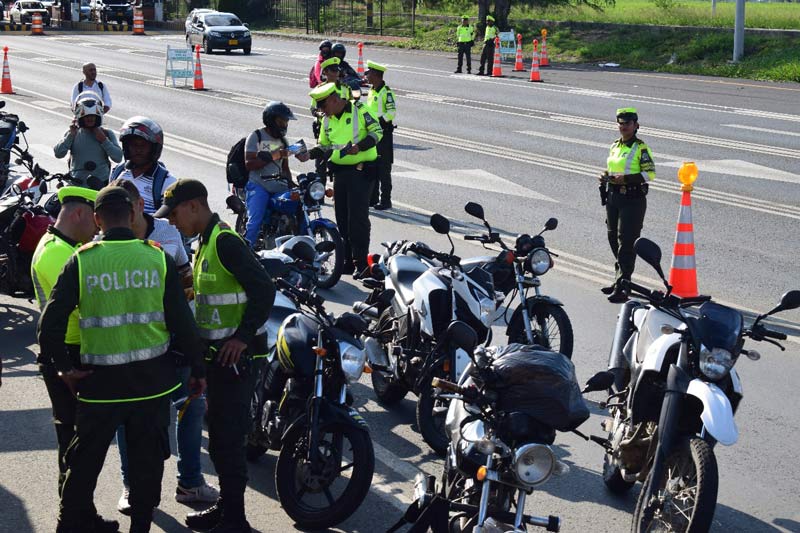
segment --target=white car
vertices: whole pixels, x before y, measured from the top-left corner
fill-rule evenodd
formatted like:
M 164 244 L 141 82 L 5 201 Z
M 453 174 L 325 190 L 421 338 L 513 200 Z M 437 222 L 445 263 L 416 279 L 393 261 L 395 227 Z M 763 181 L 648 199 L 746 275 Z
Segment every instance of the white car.
M 50 21 L 50 15 L 48 9 L 44 6 L 42 2 L 27 0 L 19 0 L 13 4 L 8 13 L 10 24 L 21 23 L 31 23 L 33 14 L 39 12 L 42 16 L 43 25 L 49 25 Z
M 185 30 L 188 35 L 191 26 L 193 22 L 196 22 L 197 15 L 204 13 L 211 13 L 216 10 L 204 8 L 196 8 L 191 11 L 187 16 L 185 22 Z

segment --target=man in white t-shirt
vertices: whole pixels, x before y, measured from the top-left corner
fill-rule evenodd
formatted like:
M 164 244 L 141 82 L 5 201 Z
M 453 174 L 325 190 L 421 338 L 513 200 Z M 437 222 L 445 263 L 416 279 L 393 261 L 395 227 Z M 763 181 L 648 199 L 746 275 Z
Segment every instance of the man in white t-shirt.
M 98 98 L 103 104 L 103 113 L 106 114 L 111 109 L 112 101 L 107 85 L 102 82 L 96 80 L 97 74 L 96 66 L 92 63 L 87 63 L 83 65 L 84 79 L 75 84 L 72 91 L 71 102 L 71 107 L 74 108 L 79 95 L 85 91 L 90 91 L 96 94 Z
M 177 180 L 159 160 L 163 147 L 163 129 L 154 120 L 141 116 L 136 116 L 128 119 L 123 125 L 120 131 L 119 140 L 122 145 L 125 161 L 114 168 L 111 173 L 109 181 L 119 178 L 130 180 L 136 185 L 144 202 L 144 212 L 151 215 L 162 205 L 163 193 L 168 187 Z

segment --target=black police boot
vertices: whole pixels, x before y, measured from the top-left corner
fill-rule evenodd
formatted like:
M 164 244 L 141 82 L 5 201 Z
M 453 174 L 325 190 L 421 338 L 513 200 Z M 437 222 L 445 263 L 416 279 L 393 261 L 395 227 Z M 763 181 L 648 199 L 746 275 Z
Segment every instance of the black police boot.
M 109 520 L 105 519 L 99 514 L 95 516 L 93 524 L 94 530 L 97 533 L 117 533 L 119 530 L 119 522 L 115 520 Z
M 608 298 L 608 301 L 615 304 L 624 303 L 628 300 L 628 292 L 620 287 L 616 287 L 613 292 Z
M 56 528 L 56 533 L 94 533 L 95 531 L 94 527 L 91 524 L 89 530 L 84 526 L 68 526 L 63 524 L 59 522 Z
M 462 70 L 460 69 L 458 69 L 453 72 L 455 73 L 462 73 Z
M 355 271 L 355 266 L 352 260 L 348 261 L 349 260 L 345 260 L 343 266 L 342 274 L 349 275 L 353 274 Z
M 608 295 L 612 294 L 614 291 L 616 287 L 616 283 L 613 283 L 613 284 L 609 286 L 603 287 L 600 289 L 603 294 Z
M 186 526 L 193 530 L 208 531 L 217 526 L 222 521 L 222 500 L 218 499 L 216 503 L 207 509 L 197 512 L 188 513 L 185 519 Z
M 388 210 L 392 208 L 392 204 L 390 200 L 382 200 L 380 203 L 375 206 L 376 211 L 377 210 Z
M 207 533 L 251 533 L 252 530 L 250 525 L 246 519 L 236 520 L 228 520 L 225 518 L 215 527 Z

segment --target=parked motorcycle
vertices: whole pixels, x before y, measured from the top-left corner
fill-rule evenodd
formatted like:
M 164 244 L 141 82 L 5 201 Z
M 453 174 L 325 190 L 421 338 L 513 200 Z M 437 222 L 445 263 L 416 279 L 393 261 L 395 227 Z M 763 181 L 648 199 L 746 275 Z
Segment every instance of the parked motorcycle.
M 632 293 L 645 301 L 631 300 L 621 307 L 609 360 L 609 370 L 596 375 L 608 374 L 614 384 L 604 405 L 611 416 L 602 423 L 609 438 L 591 437 L 605 448 L 603 479 L 609 490 L 616 493 L 626 492 L 638 481 L 644 482 L 634 513 L 632 529 L 634 533 L 651 531 L 705 532 L 710 528 L 716 505 L 718 482 L 718 470 L 714 450 L 716 444 L 733 445 L 739 437 L 734 415 L 743 395 L 740 378 L 734 366 L 741 354 L 754 361 L 761 358 L 757 351 L 743 349 L 745 338 L 772 343 L 784 349 L 776 340 L 787 339 L 785 334 L 770 330 L 760 323 L 764 318 L 775 313 L 800 307 L 800 291 L 788 291 L 776 307 L 758 318 L 746 329 L 741 311 L 712 302 L 709 295 L 683 298 L 673 295 L 660 267 L 661 249 L 650 240 L 639 238 L 634 246 L 637 255 L 654 268 L 664 283 L 667 292 L 654 291 L 631 282 L 627 284 Z
M 456 321 L 450 325 L 441 342 L 453 343 L 471 355 L 471 363 L 456 383 L 434 377 L 433 386 L 451 399 L 447 415 L 448 447 L 439 487 L 434 476 L 419 475 L 415 481 L 415 500 L 403 520 L 388 531 L 393 532 L 406 522 L 414 523 L 409 532 L 453 533 L 460 532 L 502 533 L 507 531 L 522 532 L 529 525 L 544 527 L 549 531 L 559 531 L 560 519 L 554 516 L 538 517 L 525 514 L 526 498 L 553 475 L 565 474 L 569 467 L 557 460 L 550 446 L 555 441 L 556 431 L 572 431 L 589 417 L 589 411 L 582 398 L 571 361 L 562 354 L 514 343 L 505 348 L 474 349 L 479 337 L 466 324 Z
M 347 385 L 359 380 L 367 360 L 364 344 L 357 338 L 367 330 L 367 321 L 355 313 L 345 313 L 336 318 L 326 312 L 323 298 L 311 291 L 298 289 L 282 278 L 276 283 L 303 311 L 289 315 L 282 323 L 277 333 L 276 344 L 270 352 L 267 365 L 259 377 L 253 400 L 254 428 L 248 438 L 248 456 L 252 461 L 269 449 L 280 450 L 275 472 L 276 490 L 283 509 L 301 528 L 324 529 L 342 522 L 354 513 L 368 493 L 374 469 L 374 452 L 366 422 L 352 407 Z M 388 290 L 384 298 L 392 298 Z
M 17 115 L 0 111 L 0 193 L 4 191 L 6 185 L 10 174 L 10 168 L 11 158 L 15 151 L 16 146 L 18 142 L 18 134 L 23 134 L 28 129 L 24 122 L 20 121 Z M 5 106 L 5 101 L 0 100 L 0 110 Z
M 307 235 L 317 241 L 332 241 L 336 249 L 322 254 L 318 258 L 320 269 L 317 285 L 322 288 L 331 288 L 337 283 L 341 276 L 344 265 L 344 245 L 335 222 L 321 216 L 321 203 L 325 197 L 332 197 L 332 190 L 326 188 L 324 179 L 313 172 L 296 176 L 298 186 L 281 194 L 273 195 L 269 203 L 270 217 L 264 223 L 254 246 L 256 250 L 268 249 L 276 247 L 276 240 L 282 236 Z M 237 215 L 236 230 L 240 235 L 245 236 L 248 217 L 245 202 L 245 189 L 234 188 L 233 194 L 227 198 L 227 206 Z

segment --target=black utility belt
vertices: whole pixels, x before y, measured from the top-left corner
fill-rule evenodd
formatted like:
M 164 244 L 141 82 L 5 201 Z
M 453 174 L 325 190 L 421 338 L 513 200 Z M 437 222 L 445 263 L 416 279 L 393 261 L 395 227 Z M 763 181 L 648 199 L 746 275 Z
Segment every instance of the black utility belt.
M 630 196 L 646 196 L 649 190 L 649 185 L 645 183 L 640 184 L 624 185 L 610 185 L 610 191 L 617 195 Z
M 352 165 L 342 165 L 330 162 L 329 163 L 329 167 L 332 172 L 341 171 L 345 172 L 350 171 L 362 171 L 368 169 L 377 165 L 377 161 L 365 161 Z

